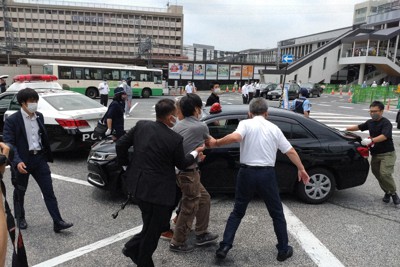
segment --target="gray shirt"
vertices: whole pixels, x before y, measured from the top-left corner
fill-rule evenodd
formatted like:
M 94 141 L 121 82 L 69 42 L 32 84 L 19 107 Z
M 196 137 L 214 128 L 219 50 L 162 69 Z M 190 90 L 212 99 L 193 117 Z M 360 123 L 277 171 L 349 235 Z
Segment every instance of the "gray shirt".
M 180 134 L 183 138 L 183 146 L 185 155 L 189 154 L 192 151 L 196 148 L 204 144 L 204 140 L 208 139 L 209 131 L 207 125 L 199 120 L 193 116 L 187 117 L 177 123 L 173 128 L 174 131 Z M 188 168 L 193 168 L 197 166 L 197 162 L 194 164 Z

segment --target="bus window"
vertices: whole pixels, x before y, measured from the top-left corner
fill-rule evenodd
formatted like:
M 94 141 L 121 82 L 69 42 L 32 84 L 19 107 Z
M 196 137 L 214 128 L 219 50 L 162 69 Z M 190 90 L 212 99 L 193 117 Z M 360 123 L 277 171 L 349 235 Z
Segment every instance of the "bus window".
M 85 71 L 85 79 L 91 80 L 89 79 L 96 80 L 102 80 L 102 73 L 101 69 L 90 68 L 86 68 Z
M 63 66 L 59 66 L 59 79 L 72 79 L 72 67 Z
M 83 68 L 74 68 L 74 75 L 75 79 L 84 79 L 84 77 Z
M 121 78 L 126 80 L 129 76 L 132 80 L 133 81 L 137 80 L 137 75 L 136 71 L 132 70 L 121 70 Z
M 157 84 L 162 84 L 162 73 L 160 72 L 155 72 L 153 73 L 154 77 L 154 83 Z
M 120 80 L 120 75 L 119 70 L 109 69 L 103 69 L 103 77 L 108 80 Z
M 152 80 L 152 72 L 138 71 L 139 73 L 139 80 L 142 81 L 147 82 L 151 82 Z
M 53 75 L 53 66 L 51 65 L 46 65 L 44 66 L 43 67 L 43 74 L 46 74 Z

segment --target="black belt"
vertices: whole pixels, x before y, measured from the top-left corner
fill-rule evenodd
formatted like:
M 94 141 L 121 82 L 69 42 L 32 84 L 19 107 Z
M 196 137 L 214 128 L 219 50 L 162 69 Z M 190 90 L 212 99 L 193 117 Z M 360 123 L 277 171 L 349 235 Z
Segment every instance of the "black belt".
M 247 168 L 258 169 L 262 169 L 275 168 L 272 166 L 252 166 L 244 164 L 240 164 L 241 169 L 242 168 Z
M 180 171 L 184 172 L 194 172 L 199 170 L 199 167 L 198 167 L 191 169 L 186 169 Z
M 43 151 L 41 150 L 29 150 L 29 154 L 32 155 L 39 155 L 43 153 Z

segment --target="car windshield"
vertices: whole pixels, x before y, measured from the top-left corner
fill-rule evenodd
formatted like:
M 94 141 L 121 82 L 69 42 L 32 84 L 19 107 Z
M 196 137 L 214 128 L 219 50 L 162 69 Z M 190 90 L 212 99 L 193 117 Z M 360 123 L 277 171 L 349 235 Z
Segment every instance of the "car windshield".
M 80 94 L 67 94 L 69 95 L 62 94 L 58 94 L 56 95 L 49 95 L 43 96 L 43 99 L 47 101 L 52 107 L 59 111 L 82 110 L 87 109 L 100 108 L 105 107 L 99 103 L 98 102 Z
M 301 88 L 313 88 L 313 84 L 309 83 L 303 83 L 305 84 L 301 84 Z

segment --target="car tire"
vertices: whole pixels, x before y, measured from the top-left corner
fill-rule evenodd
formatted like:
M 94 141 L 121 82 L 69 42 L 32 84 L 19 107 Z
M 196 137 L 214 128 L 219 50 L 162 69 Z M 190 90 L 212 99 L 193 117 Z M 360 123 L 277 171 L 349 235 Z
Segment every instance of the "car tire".
M 335 190 L 336 186 L 334 175 L 329 171 L 325 169 L 321 168 L 315 168 L 307 171 L 310 177 L 309 183 L 305 184 L 299 181 L 297 188 L 297 194 L 300 199 L 307 203 L 312 204 L 320 204 L 324 202 L 330 198 Z
M 309 98 L 313 98 L 313 95 L 311 91 L 309 94 Z

